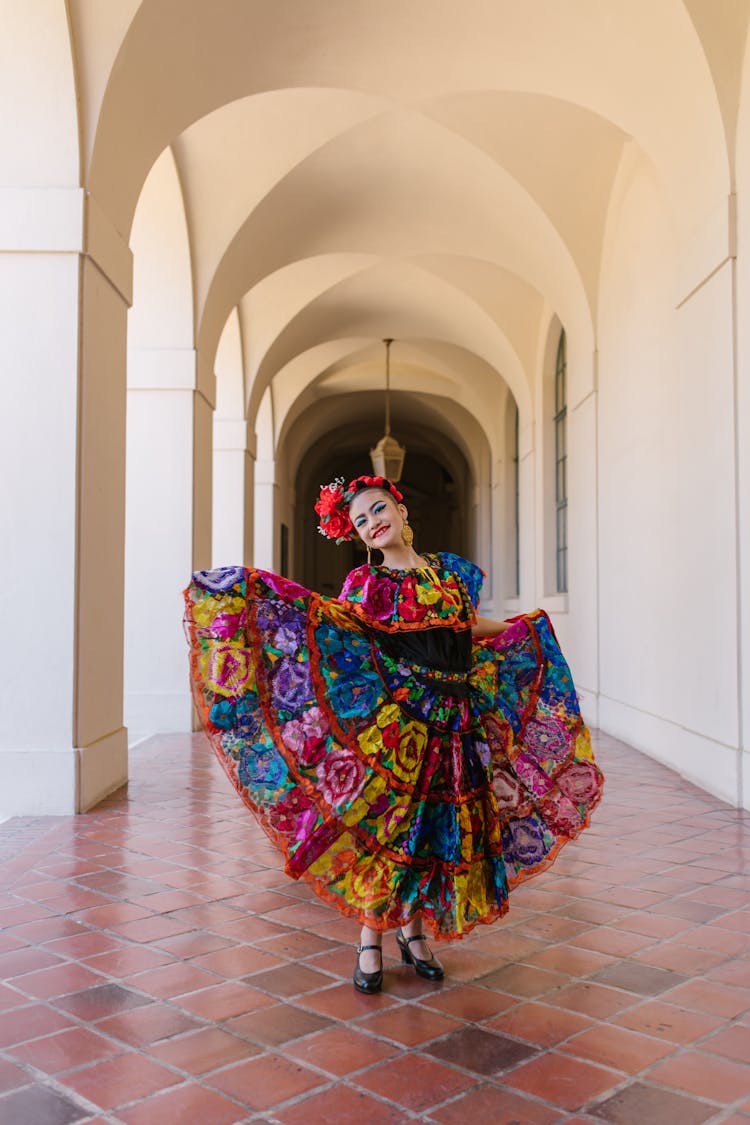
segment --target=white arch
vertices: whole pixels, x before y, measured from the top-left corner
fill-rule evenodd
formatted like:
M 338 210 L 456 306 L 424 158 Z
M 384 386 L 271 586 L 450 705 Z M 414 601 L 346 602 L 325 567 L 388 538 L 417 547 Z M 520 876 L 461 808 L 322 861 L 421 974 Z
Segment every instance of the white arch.
M 342 285 L 334 287 L 294 317 L 260 362 L 256 376 L 258 387 L 251 392 L 251 402 L 273 375 L 303 352 L 338 336 L 416 338 L 440 340 L 451 343 L 483 359 L 488 366 L 501 373 L 526 412 L 530 402 L 529 379 L 505 334 L 489 314 L 463 293 L 436 276 L 408 263 L 387 263 L 362 272 Z
M 210 450 L 194 440 L 197 418 L 195 351 L 193 347 L 193 303 L 190 243 L 179 176 L 171 151 L 167 149 L 154 165 L 145 184 L 134 219 L 131 240 L 134 257 L 134 299 L 128 322 L 128 362 L 125 573 L 125 718 L 133 738 L 154 730 L 190 730 L 191 708 L 184 672 L 184 641 L 180 625 L 179 592 L 192 567 L 195 529 L 194 494 L 204 499 L 206 489 L 198 484 L 196 466 L 205 461 Z
M 80 182 L 79 136 L 74 68 L 66 8 L 57 0 L 26 0 L 22 4 L 3 0 L 0 9 L 0 148 L 4 158 L 0 165 L 0 186 L 19 188 L 77 188 Z M 46 194 L 47 209 L 55 206 L 55 197 Z
M 110 201 L 116 224 L 126 230 L 145 172 L 165 145 L 200 117 L 237 98 L 268 89 L 321 86 L 363 91 L 413 104 L 448 92 L 504 89 L 541 93 L 586 107 L 637 139 L 657 162 L 662 158 L 671 188 L 681 187 L 679 204 L 686 231 L 702 220 L 726 188 L 728 167 L 719 103 L 697 29 L 681 0 L 635 0 L 623 6 L 580 0 L 571 19 L 570 7 L 544 0 L 527 9 L 512 3 L 456 5 L 422 0 L 391 10 L 387 20 L 365 0 L 334 0 L 304 22 L 283 4 L 245 5 L 238 0 L 207 9 L 201 0 L 145 0 L 124 39 L 102 103 L 92 161 L 91 182 L 95 192 Z M 194 43 L 200 43 L 203 57 L 221 58 L 223 63 L 195 82 Z M 171 64 L 166 82 L 162 60 L 168 45 Z M 679 130 L 688 106 L 691 128 Z M 158 116 L 144 109 L 159 103 Z M 586 36 L 579 35 L 580 21 L 585 21 Z
M 419 115 L 400 111 L 381 116 L 333 141 L 298 165 L 252 212 L 225 253 L 207 297 L 198 332 L 199 345 L 210 354 L 229 307 L 260 280 L 298 259 L 346 251 L 399 260 L 423 253 L 456 255 L 490 261 L 513 273 L 549 298 L 567 321 L 588 324 L 589 339 L 593 339 L 587 297 L 570 254 L 547 216 L 521 185 L 477 147 Z M 415 166 L 411 153 L 419 148 L 422 160 Z

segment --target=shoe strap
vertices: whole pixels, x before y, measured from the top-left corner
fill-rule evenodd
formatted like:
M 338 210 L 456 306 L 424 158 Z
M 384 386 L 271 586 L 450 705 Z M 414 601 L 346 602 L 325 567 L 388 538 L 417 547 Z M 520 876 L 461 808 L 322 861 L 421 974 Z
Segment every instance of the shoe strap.
M 407 944 L 416 941 L 425 941 L 426 939 L 424 934 L 419 934 L 407 937 L 402 933 L 401 935 L 404 939 Z
M 357 950 L 358 954 L 366 950 L 378 950 L 382 952 L 382 945 L 358 945 Z

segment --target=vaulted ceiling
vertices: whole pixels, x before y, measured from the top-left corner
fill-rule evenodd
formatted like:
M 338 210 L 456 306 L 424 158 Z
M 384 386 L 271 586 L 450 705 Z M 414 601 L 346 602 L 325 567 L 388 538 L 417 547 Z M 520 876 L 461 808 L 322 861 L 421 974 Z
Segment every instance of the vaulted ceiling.
M 169 149 L 177 169 L 189 237 L 194 343 L 211 363 L 232 310 L 238 309 L 251 418 L 271 380 L 291 404 L 331 380 L 364 390 L 381 385 L 380 338 L 388 335 L 405 342 L 403 377 L 415 390 L 442 387 L 475 413 L 493 384 L 507 386 L 523 408 L 530 402 L 530 376 L 552 313 L 594 349 L 601 255 L 614 183 L 625 151 L 636 145 L 668 200 L 676 237 L 687 237 L 732 190 L 734 133 L 750 7 L 748 0 L 700 0 L 535 1 L 453 0 L 326 0 L 322 3 L 263 0 L 190 0 L 70 0 L 85 183 L 127 239 L 144 185 L 159 156 Z

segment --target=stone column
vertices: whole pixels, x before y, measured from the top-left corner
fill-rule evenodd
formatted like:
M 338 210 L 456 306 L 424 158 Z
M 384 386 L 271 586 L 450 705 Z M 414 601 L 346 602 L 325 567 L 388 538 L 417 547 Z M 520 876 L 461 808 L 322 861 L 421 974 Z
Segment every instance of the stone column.
M 231 419 L 215 417 L 213 427 L 213 532 L 212 557 L 214 566 L 231 565 L 251 565 L 253 560 L 255 435 L 249 433 L 245 419 Z
M 258 460 L 255 465 L 254 563 L 258 568 L 276 571 L 278 565 L 277 502 L 278 486 L 276 476 L 276 462 L 272 460 Z
M 189 731 L 193 722 L 182 621 L 182 593 L 192 570 L 210 566 L 211 430 L 211 378 L 204 389 L 198 386 L 197 352 L 186 348 L 133 348 L 128 352 L 127 433 L 126 637 L 125 710 L 132 741 L 155 731 Z
M 1 599 L 5 641 L 0 652 L 0 814 L 64 814 L 87 809 L 127 780 L 127 738 L 122 711 L 126 312 L 131 299 L 132 261 L 130 250 L 91 197 L 78 188 L 8 189 L 0 191 L 0 335 L 6 423 L 0 450 L 3 485 L 3 577 Z

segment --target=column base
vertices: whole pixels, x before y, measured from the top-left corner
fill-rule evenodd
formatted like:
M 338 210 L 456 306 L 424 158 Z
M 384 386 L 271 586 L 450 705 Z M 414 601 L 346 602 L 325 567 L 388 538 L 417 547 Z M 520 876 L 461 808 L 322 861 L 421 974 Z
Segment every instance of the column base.
M 124 727 L 86 747 L 56 749 L 0 749 L 0 818 L 15 816 L 69 815 L 86 811 L 128 781 L 127 731 Z

